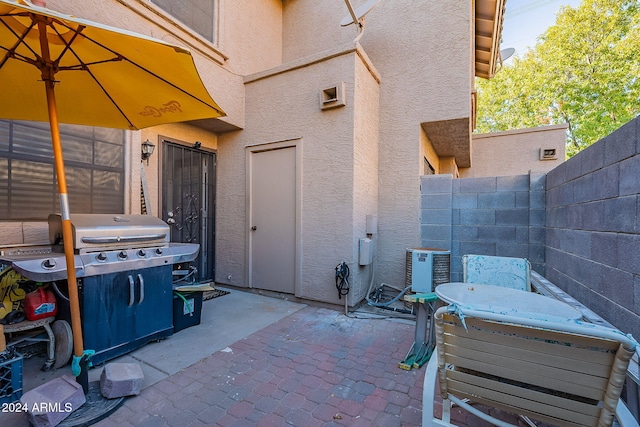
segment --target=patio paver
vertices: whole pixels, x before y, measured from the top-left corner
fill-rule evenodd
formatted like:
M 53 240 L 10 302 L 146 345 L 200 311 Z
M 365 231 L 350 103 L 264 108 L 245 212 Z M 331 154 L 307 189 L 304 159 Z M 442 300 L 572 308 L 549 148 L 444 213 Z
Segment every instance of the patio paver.
M 413 340 L 414 327 L 411 323 L 384 319 L 363 319 L 351 318 L 331 309 L 316 307 L 305 308 L 243 339 L 191 366 L 145 389 L 137 396 L 129 398 L 119 410 L 96 425 L 100 427 L 149 425 L 158 426 L 288 426 L 419 426 L 421 422 L 421 400 L 424 369 L 407 371 L 398 368 L 397 363 L 403 359 Z

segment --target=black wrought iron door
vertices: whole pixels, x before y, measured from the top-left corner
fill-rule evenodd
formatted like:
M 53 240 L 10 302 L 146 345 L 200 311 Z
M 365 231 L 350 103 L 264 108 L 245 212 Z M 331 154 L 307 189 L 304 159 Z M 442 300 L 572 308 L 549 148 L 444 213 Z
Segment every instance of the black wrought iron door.
M 171 242 L 194 243 L 200 244 L 200 251 L 198 257 L 191 265 L 195 268 L 194 277 L 197 282 L 215 281 L 215 175 L 216 157 L 215 153 L 202 150 L 198 147 L 183 146 L 164 139 L 163 143 L 162 176 L 162 211 L 163 218 L 171 227 Z

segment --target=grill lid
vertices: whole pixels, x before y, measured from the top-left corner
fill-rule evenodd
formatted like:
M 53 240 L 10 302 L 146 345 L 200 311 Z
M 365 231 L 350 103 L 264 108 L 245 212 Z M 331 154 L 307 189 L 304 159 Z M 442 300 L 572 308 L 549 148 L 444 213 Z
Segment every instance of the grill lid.
M 81 253 L 111 249 L 127 249 L 142 248 L 167 245 L 170 239 L 170 230 L 168 225 L 159 218 L 149 215 L 123 215 L 101 214 L 71 214 L 71 221 L 73 240 L 73 246 L 76 253 Z M 49 227 L 49 238 L 54 251 L 60 251 L 62 247 L 62 220 L 60 214 L 51 214 L 48 219 Z

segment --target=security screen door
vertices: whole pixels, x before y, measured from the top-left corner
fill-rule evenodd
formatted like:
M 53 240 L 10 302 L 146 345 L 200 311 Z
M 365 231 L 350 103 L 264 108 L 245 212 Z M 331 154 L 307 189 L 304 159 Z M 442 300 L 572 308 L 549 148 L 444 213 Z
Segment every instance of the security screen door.
M 171 242 L 194 243 L 201 245 L 198 257 L 192 264 L 197 270 L 195 278 L 198 282 L 215 281 L 215 180 L 216 154 L 193 147 L 181 145 L 165 140 L 163 140 L 162 173 L 162 219 L 170 224 Z

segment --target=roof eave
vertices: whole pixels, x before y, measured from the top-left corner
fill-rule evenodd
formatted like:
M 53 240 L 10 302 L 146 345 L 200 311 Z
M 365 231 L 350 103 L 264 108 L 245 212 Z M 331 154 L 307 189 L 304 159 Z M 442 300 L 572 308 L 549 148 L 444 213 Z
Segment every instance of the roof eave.
M 474 42 L 475 64 L 475 76 L 488 79 L 494 77 L 499 59 L 500 51 L 500 46 L 506 0 L 476 0 L 475 16 L 474 18 L 475 26 Z

